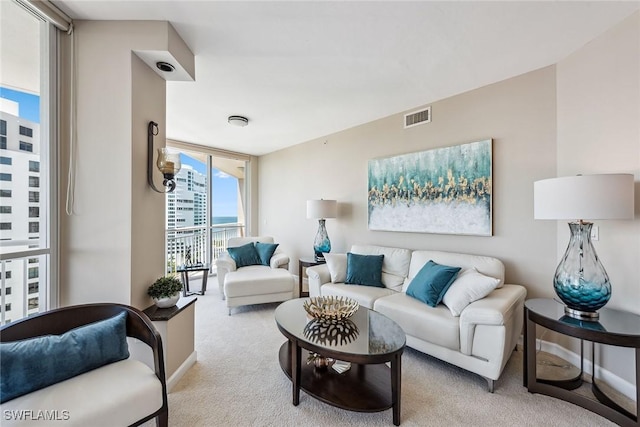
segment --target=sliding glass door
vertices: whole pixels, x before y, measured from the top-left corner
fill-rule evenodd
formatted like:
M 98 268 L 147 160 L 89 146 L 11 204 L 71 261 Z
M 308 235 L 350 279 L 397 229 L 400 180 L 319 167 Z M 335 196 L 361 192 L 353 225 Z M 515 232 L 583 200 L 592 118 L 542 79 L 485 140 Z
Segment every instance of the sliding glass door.
M 181 149 L 182 170 L 176 176 L 176 191 L 167 194 L 166 204 L 167 272 L 173 274 L 178 266 L 188 265 L 209 264 L 213 266 L 217 258 L 226 248 L 227 241 L 231 237 L 244 235 L 245 227 L 245 174 L 247 161 L 220 157 L 207 153 L 192 150 L 186 151 Z

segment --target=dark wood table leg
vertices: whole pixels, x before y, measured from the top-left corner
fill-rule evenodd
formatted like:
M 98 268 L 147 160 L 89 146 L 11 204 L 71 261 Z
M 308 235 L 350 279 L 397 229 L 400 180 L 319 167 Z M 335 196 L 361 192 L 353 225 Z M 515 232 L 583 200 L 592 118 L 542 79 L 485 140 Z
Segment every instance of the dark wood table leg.
M 184 271 L 180 274 L 182 274 L 183 288 L 183 296 L 186 297 L 190 293 L 189 286 L 189 281 L 188 272 L 186 271 Z
M 392 399 L 393 407 L 392 405 L 393 417 L 393 425 L 400 426 L 401 404 L 401 358 L 402 354 L 396 354 L 391 362 L 391 377 Z
M 536 354 L 536 324 L 528 319 L 528 310 L 525 309 L 525 321 L 526 339 L 525 343 L 526 363 L 524 367 L 525 369 L 525 379 L 527 388 L 531 391 L 531 386 L 536 383 L 537 379 Z
M 200 295 L 204 295 L 206 291 L 209 270 L 204 270 L 202 271 L 203 275 L 202 282 L 202 286 Z
M 527 351 L 528 347 L 527 342 L 527 336 L 528 336 L 526 327 L 527 323 L 527 310 L 525 307 L 524 314 L 524 320 L 523 324 L 526 326 L 523 329 L 523 343 L 524 347 L 523 356 L 523 386 L 527 388 L 527 370 L 528 356 Z
M 295 406 L 299 405 L 300 393 L 301 371 L 301 348 L 296 341 L 290 341 L 291 357 L 291 374 L 292 382 L 293 404 Z

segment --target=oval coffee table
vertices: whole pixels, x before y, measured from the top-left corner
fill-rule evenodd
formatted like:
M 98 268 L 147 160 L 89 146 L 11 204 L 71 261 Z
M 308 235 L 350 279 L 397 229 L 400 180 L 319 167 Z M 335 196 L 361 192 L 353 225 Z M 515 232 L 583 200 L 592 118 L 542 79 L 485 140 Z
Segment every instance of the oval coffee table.
M 362 307 L 347 321 L 340 322 L 318 321 L 309 319 L 303 307 L 304 299 L 294 299 L 282 303 L 275 311 L 275 318 L 278 328 L 288 340 L 281 347 L 279 353 L 280 365 L 287 376 L 292 380 L 293 404 L 298 406 L 301 389 L 313 397 L 331 405 L 344 409 L 361 412 L 376 412 L 393 408 L 393 425 L 400 425 L 401 381 L 401 356 L 405 348 L 406 338 L 405 334 L 398 324 L 380 313 Z M 340 374 L 330 368 L 322 372 L 301 360 L 303 348 L 326 357 L 338 360 L 351 362 L 351 368 Z M 389 368 L 384 362 L 390 362 Z

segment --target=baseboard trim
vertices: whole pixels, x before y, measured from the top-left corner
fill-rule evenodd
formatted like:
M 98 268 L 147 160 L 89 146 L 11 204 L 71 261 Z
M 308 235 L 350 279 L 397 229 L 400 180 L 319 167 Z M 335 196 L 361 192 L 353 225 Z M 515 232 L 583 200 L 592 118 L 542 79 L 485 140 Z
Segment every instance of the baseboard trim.
M 189 369 L 194 365 L 197 360 L 197 352 L 194 350 L 180 366 L 176 370 L 167 381 L 167 392 L 170 393 L 173 388 Z
M 636 389 L 635 385 L 620 377 L 608 370 L 600 366 L 596 366 L 595 372 L 599 382 L 603 381 L 620 393 L 635 402 L 636 400 Z M 578 367 L 580 366 L 580 355 L 573 352 L 555 343 L 538 339 L 537 338 L 536 343 L 538 349 L 559 357 Z M 585 356 L 584 365 L 584 371 L 587 375 L 591 382 L 592 362 Z M 518 341 L 518 346 L 523 349 L 523 338 L 521 335 Z

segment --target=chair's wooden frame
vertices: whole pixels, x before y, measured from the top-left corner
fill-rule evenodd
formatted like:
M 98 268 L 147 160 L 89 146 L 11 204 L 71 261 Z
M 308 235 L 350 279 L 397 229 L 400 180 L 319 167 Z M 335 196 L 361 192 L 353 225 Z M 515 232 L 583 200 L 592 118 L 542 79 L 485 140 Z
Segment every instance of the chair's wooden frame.
M 64 307 L 35 315 L 11 323 L 0 328 L 0 342 L 8 342 L 26 339 L 50 334 L 59 335 L 78 327 L 112 317 L 124 311 L 128 313 L 126 322 L 127 336 L 138 339 L 150 346 L 153 352 L 155 373 L 162 385 L 163 403 L 160 409 L 131 425 L 138 426 L 154 418 L 158 427 L 168 427 L 168 407 L 164 360 L 161 337 L 147 316 L 137 309 L 126 305 L 106 303 L 99 303 Z

